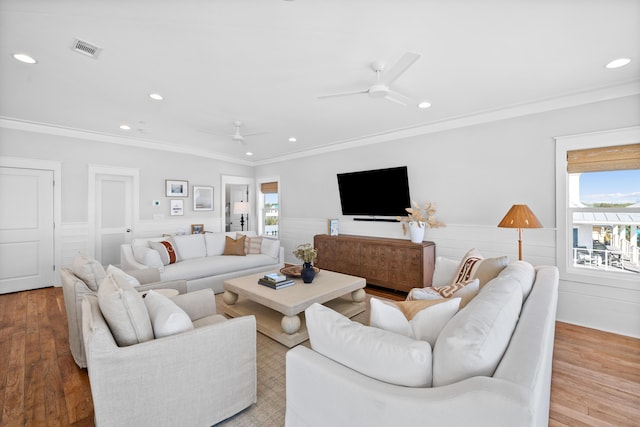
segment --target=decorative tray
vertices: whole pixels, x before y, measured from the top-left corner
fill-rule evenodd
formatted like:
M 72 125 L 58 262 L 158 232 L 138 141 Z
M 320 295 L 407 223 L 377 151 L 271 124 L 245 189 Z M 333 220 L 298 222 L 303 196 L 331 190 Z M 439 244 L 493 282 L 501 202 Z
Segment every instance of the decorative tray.
M 302 265 L 296 265 L 294 266 L 285 267 L 281 269 L 280 268 L 280 272 L 288 276 L 300 277 L 301 275 Z M 314 266 L 313 268 L 316 274 L 320 273 L 320 269 Z

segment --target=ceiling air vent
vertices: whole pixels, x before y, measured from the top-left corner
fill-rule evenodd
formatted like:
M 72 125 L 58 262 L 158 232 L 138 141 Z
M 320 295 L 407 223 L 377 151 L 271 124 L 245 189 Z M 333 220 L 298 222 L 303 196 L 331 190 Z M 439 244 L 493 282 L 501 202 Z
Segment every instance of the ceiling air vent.
M 79 39 L 75 39 L 72 46 L 72 49 L 77 52 L 91 57 L 97 59 L 98 55 L 102 50 L 102 48 L 85 41 Z

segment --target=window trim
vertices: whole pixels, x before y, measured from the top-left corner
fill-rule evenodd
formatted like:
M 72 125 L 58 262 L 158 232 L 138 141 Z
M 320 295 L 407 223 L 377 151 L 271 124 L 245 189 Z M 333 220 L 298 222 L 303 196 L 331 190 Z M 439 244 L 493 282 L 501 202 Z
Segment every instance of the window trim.
M 586 283 L 628 289 L 638 289 L 638 277 L 630 275 L 608 271 L 599 271 L 589 270 L 588 274 L 582 269 L 574 267 L 569 257 L 569 248 L 572 244 L 573 225 L 571 210 L 568 203 L 569 183 L 567 168 L 567 152 L 572 150 L 632 144 L 640 143 L 640 125 L 632 127 L 589 133 L 555 137 L 556 148 L 556 264 L 559 270 L 561 280 Z

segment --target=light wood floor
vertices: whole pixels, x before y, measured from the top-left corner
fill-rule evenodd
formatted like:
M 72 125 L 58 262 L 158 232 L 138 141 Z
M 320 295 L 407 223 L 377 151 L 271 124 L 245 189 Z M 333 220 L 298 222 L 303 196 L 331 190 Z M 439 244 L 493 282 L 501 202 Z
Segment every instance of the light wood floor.
M 93 413 L 87 372 L 75 365 L 68 348 L 66 316 L 61 288 L 47 288 L 0 296 L 0 426 L 93 426 Z M 640 426 L 640 340 L 557 322 L 551 396 L 550 426 Z

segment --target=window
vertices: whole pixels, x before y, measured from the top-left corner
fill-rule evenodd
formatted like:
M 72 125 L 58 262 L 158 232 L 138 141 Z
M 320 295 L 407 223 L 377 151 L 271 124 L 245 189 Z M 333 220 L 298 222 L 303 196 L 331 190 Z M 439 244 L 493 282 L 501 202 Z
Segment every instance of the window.
M 279 202 L 278 181 L 266 181 L 259 184 L 260 186 L 261 225 L 263 235 L 278 236 L 279 232 Z
M 563 279 L 601 284 L 637 287 L 640 277 L 640 256 L 638 248 L 640 221 L 640 126 L 618 130 L 556 138 L 557 263 Z

